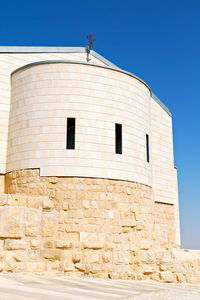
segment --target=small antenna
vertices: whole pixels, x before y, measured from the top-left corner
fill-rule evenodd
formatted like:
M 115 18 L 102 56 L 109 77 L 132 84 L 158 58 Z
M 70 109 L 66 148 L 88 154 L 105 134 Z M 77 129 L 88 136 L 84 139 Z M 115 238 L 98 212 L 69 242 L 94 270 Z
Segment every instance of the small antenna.
M 91 58 L 90 57 L 90 53 L 92 49 L 93 45 L 93 43 L 97 40 L 92 36 L 94 35 L 91 34 L 87 35 L 87 37 L 89 44 L 90 45 L 86 46 L 87 56 L 87 60 L 88 62 Z

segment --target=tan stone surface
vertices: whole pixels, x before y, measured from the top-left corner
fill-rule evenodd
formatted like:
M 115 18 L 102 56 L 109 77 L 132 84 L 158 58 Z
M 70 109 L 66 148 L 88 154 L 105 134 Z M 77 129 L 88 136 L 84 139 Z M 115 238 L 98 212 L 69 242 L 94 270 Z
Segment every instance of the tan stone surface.
M 8 199 L 6 203 L 2 201 L 0 208 L 1 225 L 0 230 L 0 272 L 41 272 L 51 274 L 62 274 L 103 278 L 144 280 L 148 279 L 166 282 L 188 282 L 193 283 L 200 282 L 200 251 L 184 250 L 179 249 L 176 243 L 175 226 L 175 205 L 155 202 L 153 189 L 142 184 L 122 181 L 102 179 L 51 177 L 39 177 L 39 170 L 22 170 L 13 172 L 7 174 L 5 182 L 6 194 L 2 194 L 1 199 Z
M 160 239 L 165 248 L 175 244 L 180 246 L 180 239 L 177 182 L 177 173 L 174 168 L 172 130 L 172 119 L 160 105 L 151 96 L 150 89 L 142 82 L 133 76 L 106 67 L 102 61 L 91 56 L 91 62 L 99 65 L 82 64 L 86 61 L 86 53 L 0 53 L 0 64 L 1 68 L 0 81 L 1 86 L 0 103 L 0 173 L 17 170 L 21 171 L 12 172 L 12 186 L 9 187 L 11 195 L 4 194 L 4 176 L 0 175 L 0 238 L 47 238 L 66 239 L 70 242 L 79 242 L 84 233 L 102 233 L 102 228 L 113 236 L 122 234 L 131 236 L 129 241 L 131 245 L 128 250 L 126 241 L 117 246 L 124 251 L 147 251 L 155 247 L 155 240 Z M 126 180 L 139 183 L 132 185 L 124 187 L 115 183 L 102 188 L 102 181 L 96 181 L 88 188 L 87 184 L 78 182 L 75 189 L 73 183 L 64 183 L 55 176 L 77 176 Z M 76 151 L 66 151 L 66 117 L 76 117 Z M 123 156 L 114 154 L 114 123 L 123 123 Z M 57 63 L 39 64 L 16 71 L 10 78 L 11 72 L 26 64 L 46 60 L 72 60 L 78 63 Z M 92 240 L 81 246 L 85 249 L 98 249 L 99 241 Z M 141 184 L 151 186 L 152 190 L 147 197 L 139 192 Z M 150 139 L 150 164 L 146 160 L 146 133 Z M 44 176 L 54 176 L 49 178 L 49 182 L 38 180 L 38 173 Z M 130 197 L 142 198 L 141 202 L 134 204 Z M 39 170 L 23 171 L 30 168 Z M 137 189 L 138 193 L 134 193 L 131 189 Z M 159 218 L 163 213 L 163 220 Z M 171 204 L 171 208 L 165 205 Z M 150 200 L 154 199 L 155 204 Z
M 24 212 L 24 208 L 7 206 L 8 205 L 1 207 L 0 208 L 0 222 L 1 226 L 0 227 L 0 237 L 3 238 L 21 238 L 23 234 L 23 226 L 24 226 L 23 222 Z

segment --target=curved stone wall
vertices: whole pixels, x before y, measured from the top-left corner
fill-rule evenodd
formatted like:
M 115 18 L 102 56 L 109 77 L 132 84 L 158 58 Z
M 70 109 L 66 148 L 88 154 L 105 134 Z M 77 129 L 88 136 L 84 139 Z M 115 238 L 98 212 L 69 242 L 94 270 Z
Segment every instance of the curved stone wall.
M 151 165 L 146 160 L 146 134 L 150 134 L 150 92 L 147 86 L 136 78 L 115 70 L 104 68 L 99 66 L 67 63 L 58 63 L 38 64 L 16 71 L 12 76 L 12 90 L 7 159 L 7 172 L 14 170 L 32 168 L 40 168 L 41 176 L 74 176 L 107 178 L 127 180 L 151 185 Z M 66 123 L 68 117 L 76 118 L 76 150 L 66 150 Z M 122 123 L 123 139 L 123 155 L 115 154 L 115 123 Z
M 200 281 L 200 255 L 198 251 L 183 251 L 178 248 L 180 243 L 177 182 L 177 173 L 174 167 L 171 113 L 152 95 L 148 86 L 138 78 L 115 67 L 77 61 L 53 61 L 39 62 L 21 67 L 23 59 L 27 59 L 27 63 L 34 61 L 32 56 L 23 55 L 16 62 L 17 70 L 12 73 L 11 82 L 12 93 L 11 98 L 10 113 L 3 114 L 2 124 L 5 128 L 2 140 L 6 142 L 8 126 L 8 142 L 1 145 L 2 149 L 7 146 L 7 159 L 5 160 L 6 151 L 1 152 L 3 159 L 0 164 L 0 171 L 7 174 L 0 177 L 0 272 L 55 272 L 61 274 L 69 274 L 128 279 L 150 279 L 171 282 L 177 281 L 188 282 Z M 75 150 L 66 149 L 67 118 L 76 118 Z M 122 124 L 122 155 L 115 153 L 115 123 Z M 6 72 L 7 88 L 6 94 L 8 99 L 10 83 L 8 77 L 14 66 L 10 66 Z M 146 137 L 148 133 L 150 141 L 150 162 L 147 162 Z M 9 116 L 9 125 L 5 122 Z
M 176 245 L 174 219 L 174 206 L 170 205 L 155 203 L 152 188 L 142 184 L 123 181 L 91 178 L 39 177 L 39 170 L 21 170 L 6 174 L 6 194 L 1 198 L 5 201 L 0 203 L 0 221 L 2 225 L 0 231 L 0 237 L 3 241 L 3 270 L 16 272 L 20 270 L 27 272 L 52 272 L 102 277 L 133 279 L 158 279 L 160 259 L 169 259 L 168 249 Z
M 13 47 L 10 48 L 6 47 L 2 50 L 2 47 L 0 47 L 0 174 L 6 174 L 6 154 L 7 150 L 8 130 L 9 116 L 10 106 L 11 86 L 10 77 L 12 72 L 17 69 L 27 64 L 33 63 L 38 61 L 53 60 L 64 60 L 79 61 L 86 62 L 86 53 L 83 47 L 81 51 L 76 48 L 72 51 L 68 48 L 54 48 L 54 49 L 47 47 L 42 48 L 34 47 Z M 94 57 L 93 52 L 92 53 L 90 63 L 105 65 L 105 64 L 101 59 L 102 57 L 98 58 Z
M 93 178 L 39 177 L 39 169 L 9 172 L 5 177 L 5 194 L 0 193 L 0 272 L 19 272 L 44 273 L 109 278 L 146 280 L 148 279 L 167 282 L 199 282 L 200 274 L 200 251 L 181 250 L 176 245 L 175 222 L 175 205 L 154 202 L 154 194 L 152 188 L 142 184 L 124 181 Z

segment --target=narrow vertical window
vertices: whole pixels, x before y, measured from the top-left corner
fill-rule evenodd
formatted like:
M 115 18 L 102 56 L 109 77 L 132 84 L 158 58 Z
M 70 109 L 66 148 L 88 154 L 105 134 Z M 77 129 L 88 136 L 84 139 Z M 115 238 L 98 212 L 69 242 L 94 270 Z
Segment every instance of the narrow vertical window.
M 66 149 L 75 149 L 75 118 L 67 118 L 67 138 Z
M 121 124 L 117 124 L 116 122 L 115 127 L 115 153 L 120 154 L 122 154 L 122 126 Z
M 150 161 L 149 154 L 149 136 L 150 135 L 146 134 L 146 158 L 148 163 Z

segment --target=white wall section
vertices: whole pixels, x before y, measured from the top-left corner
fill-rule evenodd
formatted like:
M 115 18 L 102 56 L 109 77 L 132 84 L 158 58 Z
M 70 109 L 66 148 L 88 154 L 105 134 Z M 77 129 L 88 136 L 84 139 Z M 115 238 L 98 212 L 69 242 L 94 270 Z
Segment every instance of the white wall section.
M 146 162 L 146 134 L 150 134 L 150 91 L 141 81 L 126 74 L 113 70 L 90 65 L 66 63 L 64 62 L 33 65 L 15 72 L 12 76 L 12 92 L 10 116 L 8 149 L 7 172 L 14 169 L 39 168 L 42 176 L 76 176 L 110 178 L 134 181 L 151 185 L 151 164 Z M 76 150 L 66 150 L 66 117 L 76 118 Z M 123 155 L 115 154 L 115 123 L 122 123 L 123 141 Z

